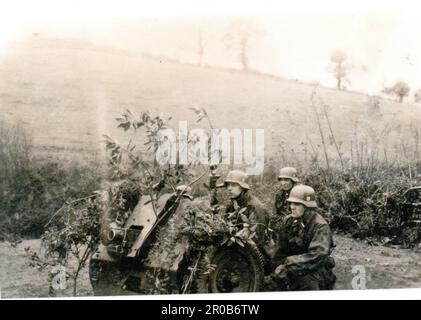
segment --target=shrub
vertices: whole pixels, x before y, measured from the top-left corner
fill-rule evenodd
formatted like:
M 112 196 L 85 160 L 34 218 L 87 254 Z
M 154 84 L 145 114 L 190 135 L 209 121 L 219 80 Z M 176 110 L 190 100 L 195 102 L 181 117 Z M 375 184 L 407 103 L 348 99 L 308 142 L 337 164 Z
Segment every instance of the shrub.
M 2 124 L 0 128 L 0 239 L 4 240 L 13 236 L 38 237 L 44 232 L 44 226 L 48 221 L 52 214 L 69 201 L 87 196 L 99 188 L 101 176 L 98 171 L 92 168 L 74 163 L 66 166 L 50 161 L 44 162 L 33 159 L 31 142 L 26 133 L 19 126 L 13 127 Z

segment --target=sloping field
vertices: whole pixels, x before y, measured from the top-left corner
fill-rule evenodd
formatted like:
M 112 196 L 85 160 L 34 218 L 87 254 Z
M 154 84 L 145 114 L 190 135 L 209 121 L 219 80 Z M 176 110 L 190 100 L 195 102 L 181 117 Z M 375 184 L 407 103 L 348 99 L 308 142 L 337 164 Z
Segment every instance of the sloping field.
M 39 155 L 68 160 L 81 158 L 91 160 L 102 155 L 101 137 L 105 133 L 121 139 L 114 119 L 127 109 L 138 111 L 148 110 L 173 117 L 171 124 L 177 129 L 179 120 L 188 120 L 189 128 L 197 127 L 195 114 L 188 108 L 195 106 L 205 107 L 216 128 L 264 128 L 265 134 L 266 160 L 272 157 L 278 161 L 287 162 L 296 159 L 288 155 L 292 148 L 301 160 L 306 153 L 316 153 L 322 156 L 321 140 L 314 110 L 311 106 L 312 91 L 316 93 L 314 102 L 318 106 L 329 154 L 335 159 L 336 152 L 332 141 L 328 139 L 328 128 L 321 107 L 328 104 L 328 113 L 336 140 L 344 153 L 349 153 L 351 140 L 356 144 L 364 143 L 368 149 L 376 147 L 382 155 L 386 151 L 400 155 L 402 148 L 414 149 L 414 134 L 421 121 L 421 106 L 408 103 L 399 104 L 391 100 L 380 100 L 380 106 L 376 109 L 367 95 L 324 88 L 289 80 L 285 80 L 258 74 L 181 64 L 174 62 L 71 40 L 45 38 L 35 36 L 22 42 L 16 43 L 10 55 L 0 60 L 0 119 L 12 123 L 19 123 L 30 132 Z

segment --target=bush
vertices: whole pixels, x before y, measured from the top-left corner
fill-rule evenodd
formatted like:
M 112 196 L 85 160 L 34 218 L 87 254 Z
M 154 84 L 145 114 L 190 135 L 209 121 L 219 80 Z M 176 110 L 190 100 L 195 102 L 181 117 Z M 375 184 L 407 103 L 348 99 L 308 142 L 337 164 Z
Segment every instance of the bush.
M 350 170 L 346 171 L 334 170 L 327 172 L 316 172 L 307 176 L 305 182 L 317 190 L 321 207 L 328 211 L 332 219 L 331 223 L 332 227 L 343 231 L 351 232 L 354 236 L 363 237 L 376 235 L 383 236 L 391 236 L 396 235 L 400 232 L 401 214 L 401 206 L 404 202 L 403 194 L 405 190 L 409 188 L 411 182 L 402 169 L 397 167 L 393 168 L 380 166 L 369 169 L 365 168 L 354 171 Z
M 33 160 L 30 140 L 21 128 L 7 126 L 3 124 L 0 129 L 0 239 L 3 240 L 12 236 L 39 237 L 44 231 L 44 226 L 49 220 L 53 213 L 69 201 L 87 196 L 99 188 L 100 178 L 98 171 L 76 164 L 64 166 L 52 161 L 45 162 Z
M 303 176 L 303 183 L 311 186 L 315 189 L 319 205 L 325 213 L 325 217 L 329 218 L 332 229 L 351 234 L 355 237 L 360 238 L 375 236 L 403 239 L 408 231 L 403 227 L 404 209 L 404 192 L 410 187 L 412 182 L 408 172 L 408 167 L 388 166 L 378 163 L 374 165 L 342 170 L 333 168 L 328 170 L 318 167 L 310 169 Z M 264 175 L 261 184 L 257 178 L 252 179 L 254 193 L 264 202 L 268 209 L 273 210 L 273 202 L 274 196 L 277 191 L 276 171 L 269 167 Z M 413 239 L 413 244 L 418 239 Z

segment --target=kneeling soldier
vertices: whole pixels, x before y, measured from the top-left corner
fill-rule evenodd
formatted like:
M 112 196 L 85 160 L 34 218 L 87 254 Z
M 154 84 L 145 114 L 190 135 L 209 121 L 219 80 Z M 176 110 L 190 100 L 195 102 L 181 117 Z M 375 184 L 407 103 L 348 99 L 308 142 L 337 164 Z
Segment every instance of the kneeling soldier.
M 317 208 L 314 189 L 305 185 L 298 185 L 292 189 L 287 200 L 290 204 L 291 210 L 291 214 L 285 217 L 279 231 L 279 247 L 275 256 L 276 269 L 272 278 L 276 283 L 283 284 L 285 279 L 289 286 L 289 290 L 329 290 L 333 289 L 337 277 L 331 272 L 334 265 L 334 260 L 330 255 L 333 249 L 333 240 L 329 226 L 325 219 L 314 209 Z

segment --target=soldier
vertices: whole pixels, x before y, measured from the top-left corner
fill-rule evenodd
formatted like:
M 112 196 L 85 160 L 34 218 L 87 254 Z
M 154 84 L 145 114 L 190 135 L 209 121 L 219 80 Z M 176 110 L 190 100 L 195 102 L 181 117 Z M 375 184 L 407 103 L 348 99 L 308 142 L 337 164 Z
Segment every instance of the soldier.
M 282 220 L 286 215 L 290 214 L 289 205 L 287 201 L 290 192 L 293 187 L 299 183 L 299 181 L 296 168 L 291 167 L 285 167 L 280 170 L 278 178 L 280 184 L 280 188 L 279 192 L 275 195 L 275 207 L 274 214 L 271 218 L 269 224 L 270 234 L 270 238 L 267 244 L 267 252 L 272 261 L 277 250 L 277 245 L 279 241 L 278 237 L 279 235 L 279 230 L 282 224 Z
M 261 202 L 254 196 L 250 192 L 250 187 L 247 181 L 247 174 L 244 172 L 239 170 L 235 170 L 229 172 L 224 182 L 224 185 L 229 193 L 231 201 L 227 206 L 226 211 L 227 213 L 242 209 L 243 208 L 248 208 L 244 213 L 249 220 L 251 225 L 257 224 L 256 235 L 256 243 L 261 250 L 264 247 L 266 230 L 269 222 L 269 213 Z M 260 250 L 264 253 L 264 251 Z
M 279 232 L 279 248 L 275 257 L 276 268 L 274 274 L 271 279 L 282 285 L 286 279 L 290 290 L 329 290 L 333 289 L 337 277 L 332 272 L 335 263 L 333 259 L 330 255 L 334 247 L 331 232 L 328 224 L 324 218 L 315 210 L 317 206 L 314 189 L 305 185 L 298 185 L 292 189 L 287 200 L 290 204 L 291 210 L 291 214 L 284 217 L 282 226 Z
M 292 188 L 299 182 L 296 169 L 292 167 L 285 167 L 280 170 L 280 175 L 279 173 L 278 179 L 280 183 L 280 191 L 276 194 L 275 201 L 275 212 L 277 216 L 284 216 L 290 213 L 289 211 L 289 207 L 286 201 Z

